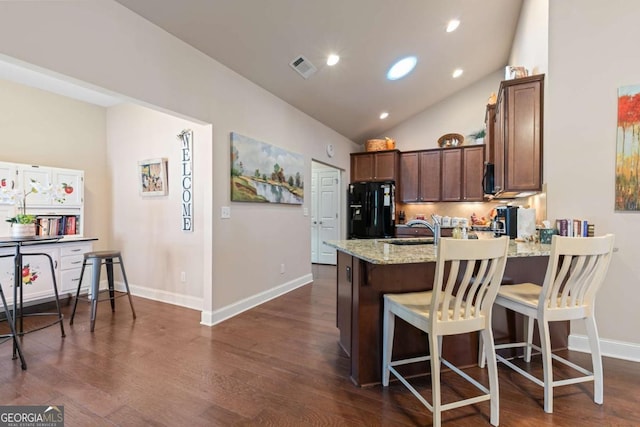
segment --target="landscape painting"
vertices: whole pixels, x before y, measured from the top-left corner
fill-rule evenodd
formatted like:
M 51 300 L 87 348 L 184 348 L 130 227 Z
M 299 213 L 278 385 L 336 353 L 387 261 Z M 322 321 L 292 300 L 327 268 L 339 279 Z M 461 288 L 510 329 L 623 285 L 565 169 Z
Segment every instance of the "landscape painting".
M 238 202 L 249 202 L 295 204 L 303 204 L 304 198 L 304 161 L 302 155 L 232 132 L 231 137 L 231 200 Z
M 618 113 L 616 155 L 615 190 L 615 211 L 640 211 L 639 179 L 640 175 L 640 85 L 619 87 L 618 96 Z

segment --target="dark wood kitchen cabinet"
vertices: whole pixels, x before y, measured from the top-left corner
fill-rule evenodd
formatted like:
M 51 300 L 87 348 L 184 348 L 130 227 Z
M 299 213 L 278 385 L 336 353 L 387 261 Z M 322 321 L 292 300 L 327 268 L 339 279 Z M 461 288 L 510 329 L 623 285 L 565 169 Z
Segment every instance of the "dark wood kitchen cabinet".
M 440 201 L 441 191 L 441 149 L 435 150 L 425 150 L 401 153 L 400 158 L 400 200 L 405 203 L 418 202 L 435 202 Z
M 488 160 L 494 163 L 495 172 L 494 176 L 496 191 L 504 196 L 514 195 L 524 191 L 540 191 L 542 186 L 543 110 L 544 74 L 516 79 L 503 81 L 500 86 L 497 103 L 495 107 L 493 134 L 488 138 L 489 150 Z M 487 120 L 491 119 L 491 112 L 487 113 Z
M 482 201 L 484 197 L 483 181 L 485 152 L 486 148 L 484 144 L 483 145 L 469 146 L 462 149 L 463 156 L 462 179 L 462 201 Z
M 485 153 L 485 146 L 482 144 L 462 147 L 458 148 L 447 148 L 442 150 L 442 201 L 483 201 L 483 189 L 482 185 Z
M 461 182 L 462 172 L 462 150 L 458 148 L 450 148 L 442 150 L 442 192 L 441 201 L 460 201 L 462 198 L 462 186 Z
M 357 153 L 351 153 L 351 182 L 368 181 L 386 181 L 390 180 L 395 181 L 398 179 L 399 164 L 399 150 L 388 150 L 388 151 Z

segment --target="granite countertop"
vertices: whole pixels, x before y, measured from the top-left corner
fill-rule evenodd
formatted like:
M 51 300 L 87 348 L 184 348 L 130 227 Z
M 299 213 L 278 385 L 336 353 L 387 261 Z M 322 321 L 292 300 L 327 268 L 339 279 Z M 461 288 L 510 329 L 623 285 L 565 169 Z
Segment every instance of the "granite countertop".
M 324 241 L 324 243 L 338 250 L 373 264 L 405 264 L 431 262 L 436 262 L 436 247 L 432 244 L 422 244 L 414 245 L 408 244 L 398 245 L 390 243 L 399 241 L 404 242 L 426 242 L 430 239 L 410 238 L 400 239 L 361 239 Z M 516 242 L 512 239 L 509 244 L 508 257 L 549 256 L 551 248 L 550 244 Z

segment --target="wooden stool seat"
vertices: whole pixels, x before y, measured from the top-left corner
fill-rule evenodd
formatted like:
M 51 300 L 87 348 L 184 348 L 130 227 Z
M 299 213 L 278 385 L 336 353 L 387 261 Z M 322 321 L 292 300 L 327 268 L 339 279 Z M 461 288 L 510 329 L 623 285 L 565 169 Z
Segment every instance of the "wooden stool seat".
M 91 303 L 91 322 L 90 331 L 94 331 L 97 308 L 97 304 L 100 300 L 98 295 L 102 292 L 109 292 L 109 299 L 111 304 L 112 312 L 115 312 L 115 299 L 121 296 L 128 296 L 134 320 L 136 315 L 122 259 L 121 252 L 116 250 L 105 250 L 101 251 L 88 252 L 84 254 L 84 261 L 82 267 L 74 306 L 70 320 L 71 325 L 73 322 L 81 289 L 85 269 L 88 264 L 92 269 L 92 277 L 88 299 Z M 119 263 L 126 291 L 123 295 L 116 295 L 114 286 L 113 269 L 113 264 Z M 100 276 L 102 265 L 106 266 L 108 285 L 108 289 L 100 291 Z

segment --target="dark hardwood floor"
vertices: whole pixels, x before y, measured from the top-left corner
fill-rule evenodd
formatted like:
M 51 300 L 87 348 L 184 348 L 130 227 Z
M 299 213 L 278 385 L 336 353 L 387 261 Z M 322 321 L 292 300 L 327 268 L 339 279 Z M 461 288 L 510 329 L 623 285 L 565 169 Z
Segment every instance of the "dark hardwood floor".
M 431 415 L 401 384 L 393 383 L 387 390 L 381 387 L 357 388 L 348 379 L 348 360 L 338 347 L 338 332 L 335 325 L 335 267 L 313 265 L 314 283 L 296 290 L 212 327 L 199 326 L 200 312 L 139 298 L 134 300 L 138 318 L 133 320 L 126 299 L 118 299 L 114 315 L 106 302 L 101 303 L 94 333 L 89 333 L 88 304 L 80 302 L 73 327 L 65 320 L 67 337 L 62 340 L 58 327 L 52 327 L 26 335 L 22 341 L 29 368 L 21 372 L 19 362 L 11 359 L 11 345 L 8 341 L 0 346 L 0 405 L 64 405 L 66 426 L 412 426 L 431 425 Z M 594 404 L 591 383 L 563 387 L 555 391 L 555 414 L 545 414 L 542 408 L 542 389 L 504 367 L 500 367 L 500 425 L 508 426 L 640 426 L 640 364 L 604 357 L 605 389 L 604 405 Z M 474 406 L 444 412 L 444 425 L 457 426 L 489 425 L 489 403 L 485 402 Z M 449 371 L 443 375 L 443 402 L 474 391 Z M 566 352 L 572 360 L 588 363 L 588 355 L 575 352 Z M 473 374 L 482 378 L 485 371 L 470 367 Z M 531 371 L 540 372 L 540 363 L 531 363 Z M 67 319 L 71 307 L 64 305 Z M 428 392 L 428 377 L 424 382 Z

